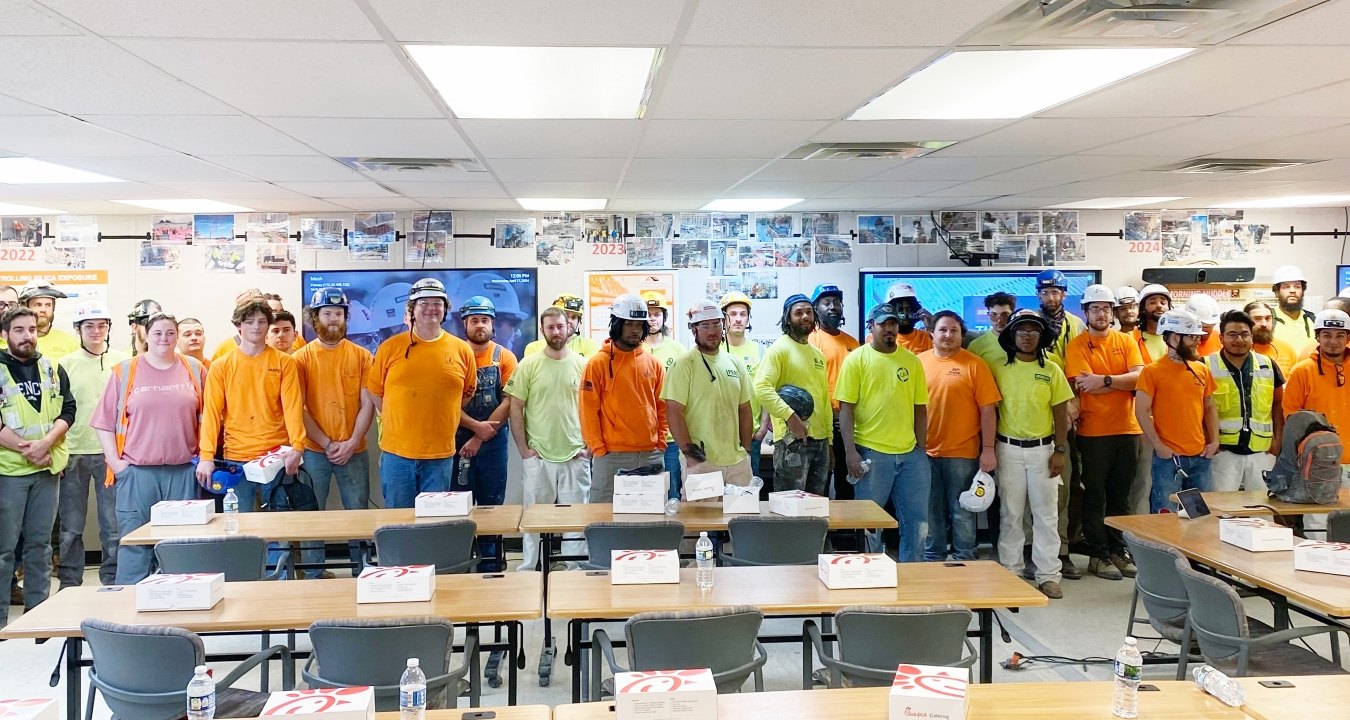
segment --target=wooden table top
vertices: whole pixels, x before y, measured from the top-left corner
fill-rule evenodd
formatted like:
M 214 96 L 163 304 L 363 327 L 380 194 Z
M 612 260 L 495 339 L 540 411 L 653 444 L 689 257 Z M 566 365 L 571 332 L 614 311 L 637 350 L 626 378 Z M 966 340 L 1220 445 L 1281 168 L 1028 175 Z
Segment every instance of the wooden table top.
M 769 615 L 814 614 L 834 611 L 849 605 L 913 606 L 955 604 L 977 609 L 1012 607 L 1045 607 L 1049 600 L 1037 590 L 993 561 L 979 561 L 949 568 L 940 563 L 903 563 L 898 565 L 898 588 L 830 590 L 818 579 L 816 566 L 728 567 L 715 569 L 715 586 L 706 593 L 697 588 L 694 568 L 682 568 L 680 584 L 612 585 L 608 574 L 577 570 L 550 573 L 548 613 L 553 618 L 626 618 L 639 612 L 700 609 L 738 605 L 755 605 Z
M 1296 515 L 1328 513 L 1339 510 L 1350 510 L 1350 489 L 1342 488 L 1336 502 L 1328 504 L 1301 504 L 1284 502 L 1268 496 L 1267 492 L 1261 491 L 1202 492 L 1201 495 L 1212 514 L 1225 513 L 1237 515 L 1270 515 L 1272 508 L 1281 515 L 1291 516 Z M 1170 498 L 1175 504 L 1177 495 L 1173 494 Z M 1248 507 L 1264 505 L 1269 507 Z
M 269 540 L 342 542 L 348 540 L 371 540 L 379 527 L 392 524 L 429 523 L 453 518 L 427 517 L 416 519 L 412 508 L 341 510 L 294 512 L 262 512 L 240 513 L 240 534 L 259 536 Z M 207 525 L 156 526 L 145 524 L 120 539 L 122 545 L 152 545 L 162 540 L 174 538 L 224 536 L 224 516 L 217 513 Z M 479 535 L 513 534 L 517 532 L 523 508 L 520 504 L 476 507 L 468 518 L 477 522 Z
M 495 713 L 495 720 L 551 720 L 551 708 L 545 705 L 524 705 L 522 706 L 496 706 L 475 708 L 429 709 L 424 712 L 424 720 L 474 720 L 474 713 Z M 398 710 L 375 713 L 376 720 L 400 720 L 401 714 Z
M 1329 709 L 1350 707 L 1350 675 L 1324 675 L 1316 676 L 1235 678 L 1246 689 L 1247 698 L 1242 710 L 1257 720 L 1305 720 L 1310 717 L 1332 717 L 1332 714 L 1318 713 L 1317 708 Z M 1295 684 L 1293 688 L 1267 688 L 1260 685 L 1261 680 L 1285 679 Z
M 1292 551 L 1250 552 L 1219 540 L 1218 518 L 1213 515 L 1194 520 L 1186 520 L 1170 514 L 1119 516 L 1107 518 L 1108 525 L 1175 548 L 1191 559 L 1281 595 L 1304 607 L 1331 617 L 1350 617 L 1350 579 L 1338 575 L 1294 570 Z
M 968 720 L 1019 720 L 1115 720 L 1111 712 L 1112 683 L 1108 682 L 1073 683 L 1069 689 L 1061 683 L 1021 683 L 973 684 L 968 687 Z M 888 720 L 888 687 L 875 688 L 802 690 L 718 695 L 718 717 L 742 719 L 770 718 L 774 720 Z M 1139 692 L 1139 717 L 1155 720 L 1248 720 L 1241 709 L 1228 707 L 1197 689 L 1192 682 L 1160 681 L 1148 683 L 1159 687 L 1157 692 Z M 614 702 L 560 705 L 554 708 L 553 720 L 615 720 Z
M 671 519 L 681 521 L 689 532 L 727 530 L 729 520 L 737 515 L 724 515 L 720 500 L 708 502 L 682 502 L 678 515 L 634 514 L 614 515 L 612 504 L 532 505 L 526 508 L 520 520 L 520 531 L 534 533 L 581 532 L 589 523 L 614 521 L 635 522 L 651 522 Z M 830 502 L 829 526 L 831 530 L 896 528 L 898 522 L 874 502 L 867 500 L 836 500 Z M 761 502 L 761 514 L 769 514 L 767 502 Z
M 81 586 L 62 590 L 34 609 L 28 611 L 0 631 L 0 638 L 79 637 L 79 623 L 86 618 L 97 618 L 117 623 L 148 626 L 175 626 L 202 633 L 232 631 L 274 631 L 306 629 L 315 620 L 329 618 L 395 618 L 425 616 L 443 617 L 455 622 L 500 622 L 541 618 L 542 577 L 540 573 L 513 572 L 496 575 L 438 575 L 436 593 L 430 602 L 356 604 L 356 579 L 237 582 L 225 583 L 224 598 L 211 610 L 136 612 L 134 586 Z

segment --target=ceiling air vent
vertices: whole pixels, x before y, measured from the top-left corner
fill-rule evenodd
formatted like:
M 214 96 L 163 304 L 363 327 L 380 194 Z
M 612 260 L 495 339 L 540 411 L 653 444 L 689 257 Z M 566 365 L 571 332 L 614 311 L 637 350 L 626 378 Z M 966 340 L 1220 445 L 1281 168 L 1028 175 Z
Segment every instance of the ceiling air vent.
M 807 143 L 787 155 L 784 159 L 817 160 L 908 159 L 922 156 L 949 146 L 955 143 L 943 141 L 925 141 L 921 142 L 826 143 Z
M 1239 159 L 1217 158 L 1198 158 L 1156 169 L 1166 172 L 1196 174 L 1209 174 L 1228 175 L 1251 174 L 1318 163 L 1322 160 Z
M 968 39 L 961 45 L 999 45 L 1044 46 L 1066 45 L 1115 46 L 1152 44 L 1174 46 L 1218 43 L 1326 1 L 1322 0 L 1028 0 Z
M 394 174 L 407 175 L 410 180 L 415 176 L 431 180 L 438 176 L 485 172 L 485 168 L 476 159 L 424 158 L 356 157 L 336 158 L 349 167 L 360 172 L 387 175 Z

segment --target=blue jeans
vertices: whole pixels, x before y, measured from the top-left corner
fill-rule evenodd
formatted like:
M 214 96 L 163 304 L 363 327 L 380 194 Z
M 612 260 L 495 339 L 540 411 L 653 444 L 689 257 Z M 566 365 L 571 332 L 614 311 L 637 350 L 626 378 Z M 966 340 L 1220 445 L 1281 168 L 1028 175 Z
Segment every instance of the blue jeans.
M 457 491 L 472 490 L 475 505 L 495 506 L 504 503 L 507 480 L 507 454 L 510 433 L 504 428 L 491 439 L 481 444 L 479 450 L 470 460 L 468 471 L 461 477 L 459 461 L 453 464 L 451 475 L 451 489 Z M 478 572 L 500 572 L 506 568 L 495 561 L 500 536 L 478 536 L 480 559 Z M 471 437 L 471 433 L 464 438 Z
M 751 469 L 751 475 L 754 477 L 761 477 L 759 473 L 760 468 L 762 440 L 752 440 L 749 456 Z
M 856 499 L 871 499 L 883 508 L 889 498 L 899 519 L 900 548 L 897 559 L 901 562 L 923 561 L 923 549 L 928 530 L 929 498 L 931 484 L 929 462 L 925 453 L 917 448 L 903 454 L 889 454 L 858 446 L 858 450 L 863 459 L 872 461 L 872 467 L 858 482 L 854 488 Z M 885 551 L 881 531 L 869 530 L 867 534 L 867 551 L 873 553 Z
M 409 459 L 385 451 L 381 456 L 379 466 L 382 493 L 387 508 L 414 508 L 416 494 L 422 492 L 445 492 L 449 490 L 452 468 L 458 461 L 458 456 L 434 459 Z
M 678 499 L 681 495 L 681 486 L 682 480 L 680 458 L 680 450 L 677 444 L 672 439 L 665 449 L 663 462 L 665 470 L 669 473 L 669 480 L 668 499 Z
M 976 515 L 960 506 L 959 497 L 969 486 L 979 468 L 979 460 L 972 458 L 929 457 L 931 480 L 929 503 L 928 534 L 924 542 L 924 560 L 929 561 L 944 561 L 947 556 L 949 520 L 950 524 L 950 545 L 955 560 L 963 561 L 976 559 Z
M 1207 493 L 1211 488 L 1210 459 L 1202 456 L 1188 456 L 1174 455 L 1173 459 L 1164 460 L 1159 458 L 1155 452 L 1152 458 L 1152 486 L 1150 492 L 1150 513 L 1158 513 L 1162 508 L 1174 509 L 1174 503 L 1168 498 L 1181 490 L 1195 488 Z M 1177 477 L 1178 465 L 1189 476 L 1183 480 Z
M 330 492 L 332 479 L 335 475 L 344 509 L 359 510 L 369 508 L 369 456 L 367 451 L 355 452 L 345 465 L 333 465 L 323 452 L 304 450 L 303 455 L 303 464 L 311 478 L 319 509 L 325 510 Z M 302 560 L 306 563 L 323 563 L 325 559 L 323 544 L 319 542 L 307 542 L 303 544 Z M 352 573 L 358 576 L 361 568 L 362 546 L 366 543 L 351 539 L 348 543 L 351 561 L 356 565 Z M 307 577 L 316 578 L 323 571 L 316 569 L 306 571 Z

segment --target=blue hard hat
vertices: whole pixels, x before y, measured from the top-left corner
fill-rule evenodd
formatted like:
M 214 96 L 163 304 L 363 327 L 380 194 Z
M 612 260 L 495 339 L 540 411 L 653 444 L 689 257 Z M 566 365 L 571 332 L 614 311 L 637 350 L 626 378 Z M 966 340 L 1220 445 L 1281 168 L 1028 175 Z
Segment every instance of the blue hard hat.
M 813 304 L 810 298 L 805 295 L 800 293 L 796 293 L 786 298 L 783 303 L 783 311 L 786 313 L 792 305 L 800 302 L 804 302 L 809 304 Z
M 204 486 L 205 490 L 216 495 L 224 495 L 231 489 L 237 487 L 244 478 L 244 473 L 242 465 L 228 463 L 216 462 L 214 471 L 208 484 Z M 190 462 L 195 467 L 198 462 L 198 458 L 193 457 Z
M 1067 291 L 1068 287 L 1067 277 L 1061 271 L 1054 269 L 1047 269 L 1042 271 L 1037 275 L 1036 282 L 1036 289 L 1058 288 Z
M 485 296 L 480 295 L 476 295 L 465 300 L 459 310 L 461 318 L 476 315 L 483 315 L 496 318 L 496 310 L 492 301 Z
M 815 287 L 811 299 L 813 305 L 822 297 L 830 295 L 843 299 L 843 291 L 835 285 L 831 284 L 822 284 Z

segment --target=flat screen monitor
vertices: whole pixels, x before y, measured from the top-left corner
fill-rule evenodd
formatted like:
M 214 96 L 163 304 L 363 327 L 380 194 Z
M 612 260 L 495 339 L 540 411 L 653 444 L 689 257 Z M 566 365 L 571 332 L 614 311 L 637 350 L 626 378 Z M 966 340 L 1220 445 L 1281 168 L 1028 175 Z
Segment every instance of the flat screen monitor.
M 1334 289 L 1339 296 L 1341 290 L 1350 287 L 1350 265 L 1336 265 L 1336 283 Z
M 882 268 L 865 268 L 860 271 L 859 338 L 866 335 L 865 323 L 867 310 L 886 299 L 888 289 L 893 283 L 906 282 L 913 286 L 923 307 L 930 312 L 952 310 L 963 316 L 969 332 L 983 332 L 991 329 L 983 302 L 985 296 L 1001 291 L 1017 296 L 1018 308 L 1040 308 L 1035 289 L 1035 279 L 1040 269 L 1013 270 L 991 269 L 949 270 Z M 1069 289 L 1064 304 L 1066 310 L 1081 317 L 1079 302 L 1084 289 L 1091 284 L 1100 282 L 1101 270 L 1094 268 L 1059 268 L 1067 276 Z

